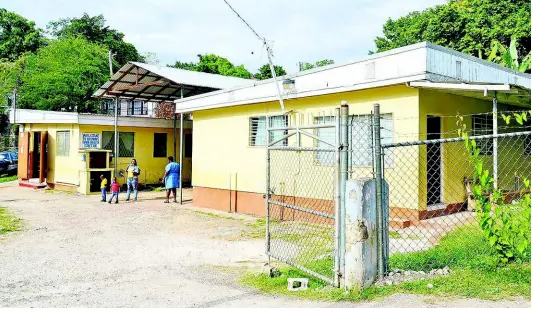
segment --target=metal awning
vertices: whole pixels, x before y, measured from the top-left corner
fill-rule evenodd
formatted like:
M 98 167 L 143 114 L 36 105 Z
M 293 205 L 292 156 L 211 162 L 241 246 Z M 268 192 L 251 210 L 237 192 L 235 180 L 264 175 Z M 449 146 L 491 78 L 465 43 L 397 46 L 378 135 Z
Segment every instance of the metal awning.
M 182 98 L 201 94 L 221 89 L 230 88 L 249 83 L 251 80 L 179 69 L 152 65 L 136 62 L 129 62 L 121 68 L 102 86 L 93 94 L 93 97 L 102 98 L 110 98 L 135 99 L 154 102 L 172 101 Z
M 418 81 L 414 82 L 410 82 L 407 84 L 411 87 L 427 89 L 444 92 L 451 94 L 491 101 L 494 97 L 501 103 L 519 106 L 530 107 L 531 99 L 531 90 L 518 86 L 510 84 L 492 84 L 470 83 L 452 83 L 454 82 L 445 83 L 425 81 Z

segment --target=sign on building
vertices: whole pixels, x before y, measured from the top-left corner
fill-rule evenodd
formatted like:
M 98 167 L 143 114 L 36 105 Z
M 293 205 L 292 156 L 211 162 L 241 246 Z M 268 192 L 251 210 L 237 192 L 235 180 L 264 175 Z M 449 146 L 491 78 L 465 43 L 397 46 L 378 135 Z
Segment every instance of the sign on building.
M 81 148 L 86 149 L 96 149 L 100 148 L 100 134 L 96 133 L 82 133 L 82 144 Z

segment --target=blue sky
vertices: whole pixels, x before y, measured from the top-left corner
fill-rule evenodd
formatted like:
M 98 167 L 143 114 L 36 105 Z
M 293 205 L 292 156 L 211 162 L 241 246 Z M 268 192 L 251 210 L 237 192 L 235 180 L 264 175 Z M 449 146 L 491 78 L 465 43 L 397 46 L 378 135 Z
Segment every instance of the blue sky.
M 236 65 L 243 64 L 252 72 L 268 61 L 261 43 L 245 25 L 226 5 L 223 0 L 90 0 L 86 1 L 48 0 L 23 1 L 19 0 L 2 0 L 0 6 L 35 21 L 38 27 L 45 28 L 48 22 L 59 18 L 80 16 L 85 12 L 91 15 L 103 14 L 110 26 L 126 34 L 125 40 L 134 44 L 141 53 L 149 52 L 154 53 L 162 66 L 177 60 L 190 62 L 197 60 L 196 54 L 212 53 L 226 57 Z M 389 17 L 396 18 L 415 10 L 421 10 L 448 1 L 444 0 L 336 0 L 323 1 L 288 0 L 227 0 L 231 5 L 250 23 L 261 36 L 273 41 L 274 63 L 285 67 L 288 72 L 297 71 L 297 61 L 313 62 L 327 57 L 341 63 L 366 55 L 368 51 L 375 48 L 373 39 L 382 33 L 382 26 Z

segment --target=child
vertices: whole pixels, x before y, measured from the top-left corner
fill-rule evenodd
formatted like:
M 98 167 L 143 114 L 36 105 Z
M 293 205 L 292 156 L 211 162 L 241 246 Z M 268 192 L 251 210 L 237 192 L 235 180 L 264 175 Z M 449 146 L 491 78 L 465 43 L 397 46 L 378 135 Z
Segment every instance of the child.
M 101 175 L 100 177 L 101 181 L 101 188 L 102 198 L 101 202 L 106 202 L 106 197 L 107 183 L 107 179 L 103 176 L 105 175 Z
M 118 204 L 118 196 L 119 192 L 120 184 L 117 182 L 116 177 L 114 177 L 110 186 L 111 186 L 112 197 L 110 199 L 108 203 L 111 204 L 113 198 L 117 198 L 115 200 L 115 204 Z

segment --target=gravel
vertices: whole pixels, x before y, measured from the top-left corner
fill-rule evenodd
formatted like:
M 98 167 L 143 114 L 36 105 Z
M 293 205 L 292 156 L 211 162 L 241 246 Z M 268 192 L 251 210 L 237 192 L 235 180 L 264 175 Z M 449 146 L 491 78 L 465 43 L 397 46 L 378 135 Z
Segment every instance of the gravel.
M 49 193 L 19 187 L 14 182 L 0 184 L 0 206 L 6 207 L 23 219 L 24 231 L 0 236 L 0 307 L 372 307 L 477 306 L 525 306 L 531 304 L 525 300 L 490 302 L 473 299 L 441 299 L 437 302 L 426 302 L 424 296 L 394 295 L 378 301 L 359 303 L 300 301 L 293 298 L 264 295 L 254 290 L 237 285 L 236 279 L 243 266 L 260 270 L 266 262 L 263 239 L 237 239 L 230 241 L 216 236 L 238 234 L 248 228 L 244 222 L 219 218 L 197 213 L 200 209 L 188 205 L 164 204 L 160 193 L 140 193 L 138 203 L 107 204 L 98 202 L 99 196 L 81 196 L 58 193 Z M 256 221 L 250 216 L 237 216 L 245 220 Z

